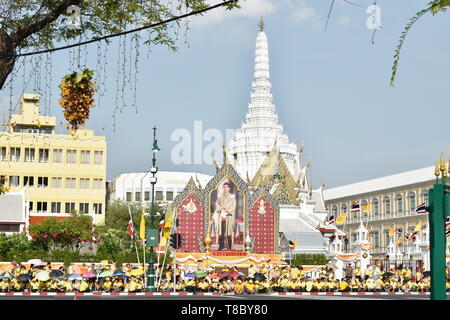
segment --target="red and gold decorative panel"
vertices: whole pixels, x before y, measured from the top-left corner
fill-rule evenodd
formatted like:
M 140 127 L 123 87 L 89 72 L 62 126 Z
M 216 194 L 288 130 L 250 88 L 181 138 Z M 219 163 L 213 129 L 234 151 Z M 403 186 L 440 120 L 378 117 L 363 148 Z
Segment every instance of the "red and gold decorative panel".
M 275 233 L 279 231 L 274 229 L 277 227 L 276 212 L 270 203 L 262 196 L 255 201 L 250 209 L 249 220 L 249 231 L 250 237 L 254 242 L 253 254 L 263 253 L 272 254 L 276 252 L 276 244 Z
M 189 194 L 176 209 L 178 221 L 177 233 L 183 234 L 183 247 L 177 250 L 183 252 L 199 252 L 199 238 L 203 239 L 204 229 L 204 209 L 199 200 L 193 194 Z

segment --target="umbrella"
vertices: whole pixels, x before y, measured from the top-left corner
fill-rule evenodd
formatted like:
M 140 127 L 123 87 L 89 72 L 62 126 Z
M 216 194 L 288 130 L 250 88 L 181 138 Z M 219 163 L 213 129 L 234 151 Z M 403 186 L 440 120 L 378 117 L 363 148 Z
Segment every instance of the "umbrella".
M 43 264 L 42 260 L 38 259 L 31 259 L 29 260 L 25 263 L 30 264 L 35 264 L 33 265 Z
M 49 276 L 48 272 L 44 271 L 40 271 L 42 272 L 37 273 L 35 277 L 36 279 L 41 281 L 45 281 L 49 280 Z
M 104 271 L 101 269 L 94 269 L 89 272 L 91 272 L 95 274 L 100 274 Z
M 257 281 L 262 281 L 266 280 L 266 278 L 263 274 L 259 273 L 255 273 L 253 278 Z
M 96 278 L 96 274 L 92 273 L 93 272 L 89 272 L 85 273 L 81 276 L 84 278 Z
M 386 272 L 382 274 L 383 278 L 387 278 L 392 276 L 395 274 L 391 272 Z
M 426 277 L 430 276 L 430 271 L 425 271 L 424 273 L 423 271 L 423 276 Z
M 211 279 L 215 279 L 219 278 L 219 274 L 216 272 L 215 272 L 211 274 L 210 277 Z
M 113 272 L 108 270 L 109 271 L 105 271 L 99 274 L 98 275 L 99 278 L 108 277 L 112 276 L 113 274 Z
M 202 270 L 198 271 L 195 272 L 195 273 L 197 277 L 204 277 L 208 274 L 204 271 Z
M 241 272 L 239 272 L 237 273 L 241 276 L 245 276 L 245 274 Z
M 52 270 L 49 275 L 50 277 L 54 278 L 58 278 L 62 276 L 63 276 L 64 273 L 62 271 L 58 270 Z
M 77 273 L 73 274 L 70 274 L 67 279 L 70 280 L 80 280 L 82 279 L 81 274 Z
M 126 274 L 122 271 L 117 271 L 115 272 L 114 272 L 112 276 L 122 276 Z
M 219 273 L 219 277 L 220 279 L 227 278 L 229 276 L 229 272 L 227 271 L 223 271 Z
M 97 282 L 100 283 L 102 283 L 106 281 L 106 278 L 104 277 L 100 278 L 98 278 Z
M 240 276 L 238 272 L 233 270 L 234 271 L 230 271 L 229 274 L 229 276 L 234 279 L 240 278 L 238 277 Z
M 44 268 L 46 265 L 43 263 L 38 264 L 34 265 L 35 268 Z
M 184 276 L 184 277 L 189 278 L 195 278 L 196 276 L 197 275 L 191 272 L 190 273 L 186 273 Z
M 18 276 L 17 280 L 20 282 L 27 282 L 31 280 L 32 278 L 32 276 L 28 274 L 22 274 Z
M 123 275 L 122 278 L 126 279 L 130 279 L 131 277 L 127 275 Z
M 13 273 L 6 271 L 2 273 L 1 272 L 0 277 L 5 278 L 12 278 L 14 276 Z

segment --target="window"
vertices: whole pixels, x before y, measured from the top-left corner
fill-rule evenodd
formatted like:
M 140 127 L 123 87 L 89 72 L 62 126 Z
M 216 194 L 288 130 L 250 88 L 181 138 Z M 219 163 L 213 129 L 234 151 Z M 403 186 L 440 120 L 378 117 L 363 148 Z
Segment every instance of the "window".
M 390 238 L 389 233 L 390 230 L 385 230 L 384 232 L 385 246 L 388 246 L 390 242 Z
M 141 192 L 135 192 L 135 201 L 141 201 Z
M 75 189 L 76 187 L 76 178 L 66 178 L 66 188 L 71 189 Z
M 16 187 L 20 186 L 20 176 L 10 176 L 9 181 L 9 186 L 12 187 Z
M 53 163 L 62 163 L 62 151 L 64 150 L 60 149 L 54 149 L 53 152 Z
M 49 149 L 39 149 L 39 162 L 42 163 L 48 163 L 49 155 Z
M 51 212 L 54 213 L 60 213 L 61 211 L 61 202 L 52 202 L 51 205 Z
M 150 201 L 150 192 L 149 191 L 145 191 L 144 194 L 144 201 Z
M 103 151 L 95 151 L 94 154 L 94 164 L 100 165 L 103 164 Z
M 166 200 L 169 201 L 173 201 L 174 192 L 172 191 L 167 191 L 166 194 Z
M 132 201 L 132 193 L 131 192 L 127 192 L 126 195 L 126 201 Z
M 7 157 L 7 153 L 6 149 L 7 151 L 6 147 L 1 147 L 0 150 L 0 161 L 6 161 Z
M 48 186 L 48 177 L 38 177 L 38 188 L 47 188 Z
M 19 162 L 20 160 L 20 148 L 18 147 L 11 147 L 10 150 L 10 161 L 15 162 Z
M 80 178 L 80 189 L 89 189 L 90 187 L 90 179 L 88 178 Z
M 410 208 L 412 212 L 416 207 L 416 198 L 415 193 L 410 193 Z
M 355 243 L 358 239 L 358 234 L 355 232 L 353 232 L 352 235 L 352 243 Z
M 91 151 L 83 150 L 81 152 L 80 158 L 81 164 L 90 164 L 90 152 Z
M 372 203 L 373 203 L 373 212 L 374 218 L 378 216 L 379 214 L 379 204 L 378 199 L 374 199 Z
M 156 191 L 155 196 L 155 200 L 158 201 L 162 201 L 163 199 L 163 191 Z
M 31 200 L 29 203 L 29 211 L 31 212 L 33 209 L 33 203 Z
M 70 164 L 76 164 L 77 162 L 77 151 L 75 150 L 67 150 L 66 156 L 67 154 L 66 162 Z
M 94 213 L 97 214 L 102 214 L 102 203 L 94 203 L 93 205 L 94 209 Z
M 347 212 L 347 205 L 345 204 L 343 204 L 341 208 L 341 214 L 346 214 Z
M 62 188 L 62 177 L 53 177 L 52 180 L 52 187 L 55 188 Z
M 38 200 L 37 205 L 37 211 L 38 213 L 43 212 L 47 212 L 47 202 L 39 202 Z
M 429 194 L 425 193 L 423 195 L 423 202 L 424 202 L 427 207 L 428 205 L 428 195 Z
M 397 211 L 398 215 L 402 215 L 403 213 L 403 200 L 401 195 L 397 195 L 396 199 L 397 205 Z
M 385 205 L 385 215 L 388 216 L 390 215 L 391 211 L 391 204 L 390 199 L 391 198 L 387 197 L 384 199 Z
M 80 213 L 83 213 L 88 214 L 89 212 L 89 203 L 80 203 L 79 206 L 80 209 L 79 210 Z
M 366 221 L 368 218 L 369 213 L 369 209 L 367 205 L 368 204 L 366 200 L 363 200 L 361 204 L 361 208 L 363 216 L 363 217 Z
M 65 203 L 65 213 L 69 214 L 70 213 L 75 210 L 75 203 Z
M 0 233 L 13 232 L 20 232 L 20 224 L 0 224 Z
M 29 187 L 34 186 L 34 177 L 32 176 L 24 176 L 24 186 L 27 186 L 28 184 Z
M 27 162 L 34 162 L 35 160 L 35 149 L 33 148 L 25 148 L 25 157 L 24 161 Z
M 373 236 L 374 246 L 375 248 L 379 248 L 380 246 L 380 242 L 379 231 L 377 230 L 373 232 Z
M 337 212 L 337 206 L 335 205 L 333 205 L 332 210 L 332 214 L 336 215 L 335 216 L 336 218 Z
M 94 189 L 101 190 L 99 189 L 103 189 L 103 179 L 94 179 Z

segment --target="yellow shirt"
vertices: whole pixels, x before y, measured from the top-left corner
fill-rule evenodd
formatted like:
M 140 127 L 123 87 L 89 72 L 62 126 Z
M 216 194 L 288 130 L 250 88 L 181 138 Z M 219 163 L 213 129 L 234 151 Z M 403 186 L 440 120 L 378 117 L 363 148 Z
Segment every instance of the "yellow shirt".
M 38 290 L 39 288 L 39 282 L 35 281 L 33 282 L 31 282 L 31 288 L 34 290 Z
M 80 285 L 79 291 L 80 290 L 82 292 L 86 291 L 89 287 L 90 286 L 86 283 L 88 282 L 82 281 Z
M 342 291 L 346 290 L 348 287 L 349 286 L 347 282 L 345 281 L 341 281 L 339 285 L 339 290 Z

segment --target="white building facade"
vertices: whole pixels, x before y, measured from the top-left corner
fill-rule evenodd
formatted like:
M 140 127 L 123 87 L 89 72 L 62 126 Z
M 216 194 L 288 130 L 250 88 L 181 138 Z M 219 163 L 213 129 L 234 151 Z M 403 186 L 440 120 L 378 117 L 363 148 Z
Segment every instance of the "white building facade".
M 129 202 L 136 202 L 143 203 L 147 206 L 151 203 L 152 197 L 151 193 L 152 189 L 150 181 L 152 174 L 149 172 L 142 172 L 138 173 L 123 173 L 108 182 L 107 201 L 108 205 L 115 200 L 121 200 Z M 196 181 L 198 180 L 204 186 L 213 176 L 192 172 L 159 171 L 156 173 L 157 181 L 155 185 L 155 200 L 163 204 L 171 203 L 177 194 L 183 190 L 191 177 Z
M 434 171 L 434 166 L 424 168 L 360 182 L 324 190 L 324 195 L 326 206 L 330 213 L 337 217 L 345 215 L 345 222 L 336 225 L 347 234 L 347 239 L 343 245 L 343 252 L 354 252 L 355 245 L 358 241 L 358 229 L 362 221 L 370 235 L 369 239 L 371 243 L 371 253 L 374 258 L 380 259 L 403 260 L 421 260 L 426 267 L 429 262 L 428 239 L 429 234 L 428 219 L 428 213 L 417 213 L 416 208 L 423 203 L 428 206 L 428 192 L 435 180 Z M 361 207 L 359 212 L 351 209 L 353 203 L 360 203 Z M 414 239 L 410 237 L 420 228 Z

